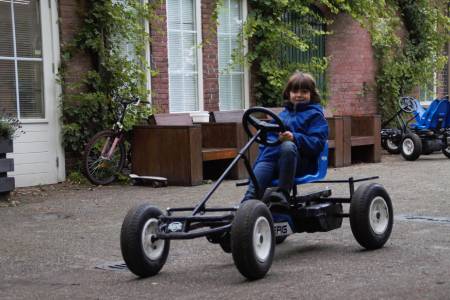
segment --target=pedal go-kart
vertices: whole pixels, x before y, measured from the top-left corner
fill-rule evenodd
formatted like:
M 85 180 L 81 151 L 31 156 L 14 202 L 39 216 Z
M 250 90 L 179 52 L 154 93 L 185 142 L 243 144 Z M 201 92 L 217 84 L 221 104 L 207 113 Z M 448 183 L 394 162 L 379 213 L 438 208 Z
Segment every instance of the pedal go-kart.
M 364 183 L 355 190 L 355 183 L 378 178 L 374 177 L 357 179 L 320 181 L 326 176 L 328 147 L 318 156 L 316 173 L 297 178 L 288 204 L 283 204 L 274 197 L 269 197 L 273 189 L 260 190 L 248 159 L 245 153 L 254 142 L 276 147 L 281 142 L 268 140 L 268 132 L 284 132 L 284 125 L 277 115 L 267 109 L 256 107 L 247 110 L 243 117 L 244 128 L 250 138 L 248 142 L 242 149 L 203 199 L 194 207 L 167 208 L 166 213 L 149 204 L 141 204 L 131 209 L 125 217 L 121 231 L 121 251 L 126 264 L 133 273 L 140 277 L 153 276 L 161 270 L 167 259 L 171 240 L 204 237 L 211 243 L 219 244 L 225 253 L 231 253 L 236 266 L 242 275 L 251 280 L 262 278 L 270 269 L 274 255 L 275 245 L 283 242 L 290 234 L 304 232 L 324 232 L 341 227 L 343 218 L 349 217 L 352 232 L 359 244 L 367 249 L 377 249 L 382 247 L 390 237 L 393 224 L 393 208 L 388 192 L 378 183 Z M 234 207 L 206 207 L 207 201 L 224 179 L 231 169 L 242 158 L 262 200 L 247 200 Z M 296 185 L 314 182 L 331 183 L 345 183 L 349 185 L 350 197 L 332 197 L 332 191 L 327 188 L 316 192 L 298 195 Z M 350 203 L 349 213 L 343 213 L 343 203 Z M 266 114 L 271 117 L 270 121 L 258 119 L 261 114 Z
M 424 109 L 417 99 L 410 97 L 402 97 L 399 102 L 400 108 L 393 117 L 383 123 L 383 127 L 396 118 L 399 128 L 385 128 L 381 130 L 382 147 L 392 154 L 401 153 L 404 158 L 412 161 L 418 159 L 421 154 L 427 155 L 437 151 L 442 151 L 445 156 L 450 158 L 450 103 L 447 96 L 443 98 L 433 100 L 428 109 Z M 414 115 L 406 121 L 401 116 L 402 112 Z

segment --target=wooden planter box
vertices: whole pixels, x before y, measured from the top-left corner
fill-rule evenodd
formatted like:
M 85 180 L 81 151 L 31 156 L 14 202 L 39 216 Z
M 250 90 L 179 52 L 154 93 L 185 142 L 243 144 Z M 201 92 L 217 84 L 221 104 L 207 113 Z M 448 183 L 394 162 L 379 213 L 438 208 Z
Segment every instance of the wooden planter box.
M 6 158 L 6 153 L 9 153 L 13 151 L 13 144 L 12 140 L 7 140 L 0 137 L 0 193 L 7 193 L 15 189 L 15 180 L 11 177 L 7 177 L 7 172 L 14 171 L 14 161 L 10 158 Z

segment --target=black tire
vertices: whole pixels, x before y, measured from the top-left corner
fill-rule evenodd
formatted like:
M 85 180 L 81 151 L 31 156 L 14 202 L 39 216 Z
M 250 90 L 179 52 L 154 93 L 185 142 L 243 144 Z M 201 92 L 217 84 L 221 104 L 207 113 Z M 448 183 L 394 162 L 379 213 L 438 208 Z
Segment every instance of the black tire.
M 141 204 L 131 209 L 127 214 L 122 225 L 120 241 L 122 255 L 127 266 L 131 272 L 140 277 L 147 277 L 155 275 L 161 270 L 165 263 L 169 252 L 170 240 L 160 240 L 152 241 L 152 239 L 143 240 L 144 230 L 154 231 L 156 226 L 158 226 L 158 219 L 162 214 L 161 210 L 148 204 Z M 143 248 L 147 247 L 147 251 Z
M 380 184 L 372 183 L 365 183 L 358 187 L 351 200 L 350 209 L 350 221 L 351 229 L 355 238 L 362 247 L 372 250 L 380 248 L 386 243 L 390 236 L 393 225 L 393 209 L 390 197 L 386 190 Z
M 442 148 L 442 152 L 446 157 L 450 159 L 450 146 Z
M 276 244 L 279 245 L 277 244 L 282 244 L 287 238 L 289 236 L 277 236 L 275 240 L 276 240 Z
M 101 159 L 101 152 L 105 144 L 108 142 L 107 148 L 110 147 L 115 136 L 114 132 L 111 130 L 106 130 L 98 133 L 90 140 L 85 149 L 83 167 L 84 165 L 84 172 L 90 182 L 96 185 L 106 185 L 112 183 L 117 178 L 117 174 L 121 172 L 125 163 L 126 157 L 126 152 L 124 144 L 120 142 L 115 150 L 111 160 Z
M 400 154 L 401 150 L 401 147 L 393 141 L 389 139 L 387 139 L 385 143 L 386 149 L 387 152 L 391 154 Z
M 240 273 L 250 280 L 254 280 L 263 278 L 270 268 L 272 263 L 275 246 L 275 237 L 272 216 L 267 206 L 258 200 L 248 200 L 243 202 L 237 211 L 232 224 L 231 233 L 231 249 L 234 262 Z
M 422 144 L 421 140 L 419 136 L 413 133 L 408 133 L 410 134 L 405 135 L 400 146 L 402 155 L 405 160 L 412 161 L 418 159 L 422 152 Z

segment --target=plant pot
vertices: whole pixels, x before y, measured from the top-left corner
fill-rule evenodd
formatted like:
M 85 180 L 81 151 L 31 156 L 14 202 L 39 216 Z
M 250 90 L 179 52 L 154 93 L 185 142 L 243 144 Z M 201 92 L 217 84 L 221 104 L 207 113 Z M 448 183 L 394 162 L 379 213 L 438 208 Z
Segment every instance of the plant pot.
M 0 194 L 4 194 L 8 193 L 13 190 L 14 190 L 15 186 L 15 182 L 14 178 L 7 176 L 7 172 L 14 171 L 14 160 L 11 158 L 6 158 L 6 153 L 9 153 L 13 151 L 13 144 L 12 140 L 8 139 L 0 138 Z
M 13 152 L 13 143 L 11 139 L 7 139 L 0 137 L 0 155 L 8 153 Z

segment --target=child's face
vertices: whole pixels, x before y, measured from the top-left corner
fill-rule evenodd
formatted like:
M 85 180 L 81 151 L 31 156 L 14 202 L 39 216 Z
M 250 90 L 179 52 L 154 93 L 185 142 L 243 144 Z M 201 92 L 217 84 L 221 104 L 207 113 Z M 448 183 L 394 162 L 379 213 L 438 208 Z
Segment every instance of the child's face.
M 301 90 L 294 91 L 290 91 L 290 102 L 295 105 L 296 104 L 302 103 L 305 104 L 310 102 L 311 97 L 311 93 L 309 90 L 305 89 L 299 89 Z

